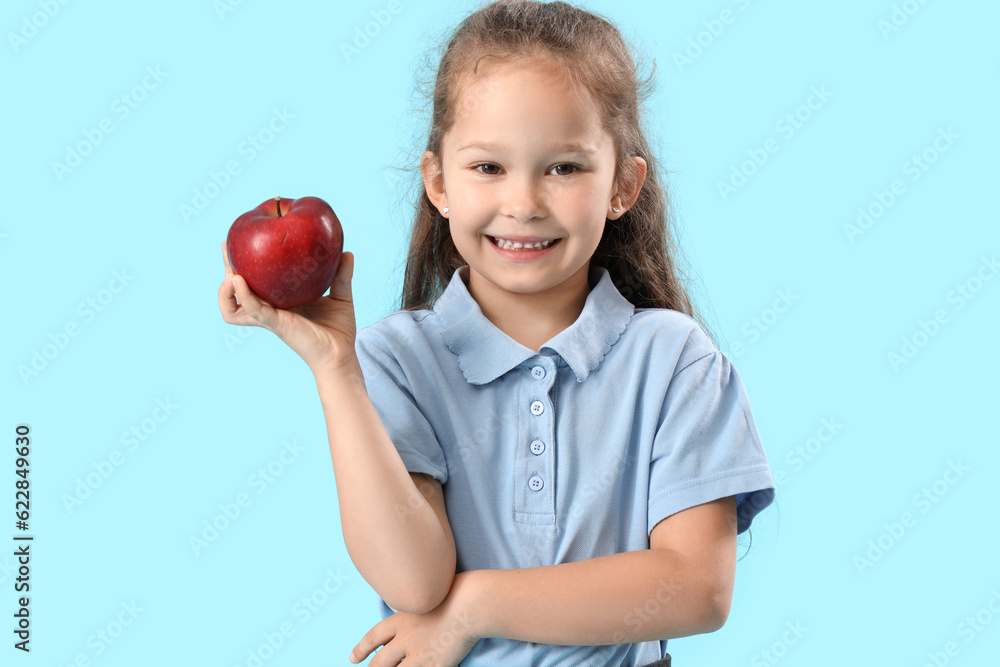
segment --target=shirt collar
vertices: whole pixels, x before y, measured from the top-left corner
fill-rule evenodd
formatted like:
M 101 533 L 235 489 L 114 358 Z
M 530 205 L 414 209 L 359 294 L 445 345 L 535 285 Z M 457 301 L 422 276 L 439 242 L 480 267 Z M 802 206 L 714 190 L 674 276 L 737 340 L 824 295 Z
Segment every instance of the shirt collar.
M 632 317 L 634 306 L 617 290 L 606 267 L 591 265 L 589 276 L 590 284 L 595 284 L 588 295 L 582 312 L 574 323 L 548 341 L 536 352 L 512 339 L 487 319 L 469 292 L 463 277 L 468 275 L 468 264 L 455 269 L 449 284 L 433 308 L 443 325 L 442 338 L 449 349 L 458 356 L 459 365 L 467 381 L 473 384 L 487 384 L 547 348 L 559 354 L 573 370 L 579 382 L 583 382 L 599 365 L 623 332 Z

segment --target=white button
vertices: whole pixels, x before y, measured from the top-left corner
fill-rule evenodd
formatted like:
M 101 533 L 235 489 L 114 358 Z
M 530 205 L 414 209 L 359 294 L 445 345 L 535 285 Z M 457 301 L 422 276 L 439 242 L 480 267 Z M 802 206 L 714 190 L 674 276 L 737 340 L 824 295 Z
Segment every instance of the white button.
M 546 374 L 545 369 L 541 366 L 534 366 L 531 370 L 532 376 L 536 379 L 540 380 L 544 378 Z
M 530 449 L 533 454 L 538 455 L 542 454 L 546 448 L 544 444 L 541 440 L 537 440 L 532 441 L 530 445 Z
M 544 406 L 542 402 L 536 400 L 531 404 L 530 409 L 532 413 L 536 416 L 542 414 L 544 410 Z
M 529 488 L 535 491 L 541 490 L 543 486 L 543 482 L 542 478 L 536 475 L 530 478 L 528 482 Z

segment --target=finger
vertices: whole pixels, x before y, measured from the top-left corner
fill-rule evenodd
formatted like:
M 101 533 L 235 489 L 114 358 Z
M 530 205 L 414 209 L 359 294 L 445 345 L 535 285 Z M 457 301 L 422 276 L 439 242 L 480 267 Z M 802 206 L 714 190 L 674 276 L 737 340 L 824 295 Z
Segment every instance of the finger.
M 244 312 L 240 311 L 240 305 L 237 301 L 234 284 L 232 278 L 233 274 L 229 274 L 224 280 L 220 287 L 218 295 L 220 312 L 222 313 L 224 321 L 231 324 L 246 325 L 255 325 L 256 323 L 249 319 Z
M 393 631 L 386 625 L 379 623 L 368 631 L 358 644 L 354 648 L 351 653 L 349 658 L 352 663 L 358 663 L 364 660 L 372 651 L 388 642 L 395 636 Z
M 225 321 L 231 323 L 237 323 L 235 315 L 238 307 L 235 296 L 235 291 L 232 282 L 228 273 L 220 287 L 218 293 L 219 307 Z
M 352 291 L 351 284 L 353 276 L 354 262 L 354 254 L 351 252 L 344 252 L 341 256 L 340 264 L 335 274 L 332 279 L 330 286 L 329 296 L 333 298 L 337 296 L 342 299 L 352 300 Z
M 250 289 L 243 276 L 235 273 L 230 277 L 236 296 L 243 311 L 249 319 L 248 324 L 254 324 L 271 329 L 276 319 L 276 314 L 272 306 L 258 298 Z
M 368 667 L 396 667 L 401 664 L 405 666 L 407 663 L 404 659 L 406 656 L 405 650 L 396 648 L 397 642 L 387 644 L 374 654 L 371 661 L 369 662 Z M 421 667 L 422 663 L 413 663 L 411 659 L 411 664 L 415 664 L 417 667 Z
M 227 244 L 228 243 L 224 242 L 220 245 L 222 246 L 224 263 L 226 271 L 227 276 L 234 274 L 228 257 Z

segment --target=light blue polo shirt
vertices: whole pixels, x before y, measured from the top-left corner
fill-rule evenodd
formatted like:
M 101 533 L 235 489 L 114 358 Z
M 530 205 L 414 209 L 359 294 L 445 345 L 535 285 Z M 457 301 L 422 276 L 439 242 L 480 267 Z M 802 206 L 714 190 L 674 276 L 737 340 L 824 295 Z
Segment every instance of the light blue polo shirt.
M 675 310 L 635 307 L 617 291 L 606 268 L 592 264 L 589 275 L 591 290 L 579 318 L 535 352 L 510 338 L 484 316 L 467 288 L 469 266 L 458 268 L 432 310 L 396 311 L 357 331 L 356 350 L 371 400 L 408 471 L 428 473 L 441 482 L 457 552 L 457 570 L 523 568 L 556 564 L 649 548 L 649 532 L 662 519 L 684 509 L 730 495 L 737 496 L 738 532 L 746 531 L 755 515 L 774 501 L 774 485 L 741 378 L 733 365 L 692 318 Z M 565 646 L 484 637 L 461 663 L 463 667 L 641 666 L 659 659 L 666 651 L 666 640 L 598 646 Z M 641 628 L 651 603 L 626 619 L 626 635 Z M 382 619 L 396 612 L 379 597 Z M 665 594 L 653 588 L 649 600 L 665 600 Z

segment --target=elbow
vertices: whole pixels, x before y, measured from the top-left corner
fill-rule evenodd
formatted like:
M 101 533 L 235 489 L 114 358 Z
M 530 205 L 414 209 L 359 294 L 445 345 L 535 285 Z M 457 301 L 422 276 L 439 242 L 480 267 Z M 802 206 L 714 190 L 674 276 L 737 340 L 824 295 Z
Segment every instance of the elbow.
M 450 592 L 454 579 L 455 566 L 453 561 L 449 569 L 440 568 L 430 576 L 426 573 L 403 573 L 395 568 L 390 576 L 373 576 L 368 569 L 352 558 L 356 568 L 385 604 L 392 610 L 416 614 L 421 614 L 433 610 L 441 604 Z
M 435 570 L 433 575 L 420 587 L 419 595 L 414 597 L 411 601 L 412 613 L 426 613 L 438 607 L 449 595 L 453 586 L 456 572 L 457 556 L 453 546 L 450 550 L 446 550 L 444 557 L 438 561 L 439 565 Z
M 456 562 L 455 551 L 447 552 L 444 557 L 437 560 L 437 566 L 432 569 L 425 569 L 423 575 L 413 578 L 402 588 L 394 591 L 401 594 L 393 597 L 398 606 L 384 597 L 387 603 L 394 609 L 408 613 L 419 614 L 427 613 L 438 607 L 447 597 L 450 593 L 454 583 L 456 570 Z
M 704 633 L 714 632 L 722 628 L 728 619 L 731 607 L 733 587 L 721 585 L 711 588 L 703 598 L 705 600 L 703 622 Z
M 447 597 L 451 589 L 454 579 L 453 570 L 449 575 L 427 585 L 412 588 L 403 595 L 390 601 L 384 598 L 386 603 L 395 610 L 413 614 L 422 614 L 430 612 L 439 606 Z
M 442 577 L 437 588 L 430 591 L 428 599 L 425 602 L 425 610 L 417 613 L 425 613 L 434 609 L 444 602 L 450 593 L 455 579 L 455 568 L 453 564 L 451 568 Z

